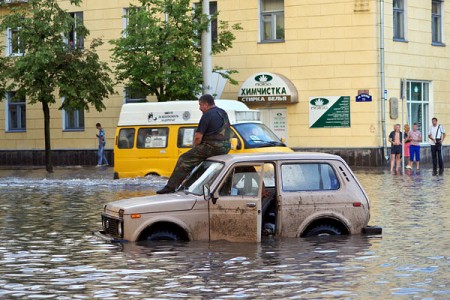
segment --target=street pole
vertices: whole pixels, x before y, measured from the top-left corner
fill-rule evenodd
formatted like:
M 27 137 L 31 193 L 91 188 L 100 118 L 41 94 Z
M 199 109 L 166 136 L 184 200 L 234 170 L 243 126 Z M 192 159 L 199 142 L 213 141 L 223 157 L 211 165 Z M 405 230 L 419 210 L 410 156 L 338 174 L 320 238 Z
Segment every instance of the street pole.
M 202 73 L 203 81 L 202 90 L 203 94 L 212 94 L 212 52 L 211 29 L 211 25 L 209 4 L 209 0 L 202 0 L 202 13 L 207 16 L 208 22 L 207 30 L 203 30 L 201 38 L 202 47 L 201 51 L 202 59 Z

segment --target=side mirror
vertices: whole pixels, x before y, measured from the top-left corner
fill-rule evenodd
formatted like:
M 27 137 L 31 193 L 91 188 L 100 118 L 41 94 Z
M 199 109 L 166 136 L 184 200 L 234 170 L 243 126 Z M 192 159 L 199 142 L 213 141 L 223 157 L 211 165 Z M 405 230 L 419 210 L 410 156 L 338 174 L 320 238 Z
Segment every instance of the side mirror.
M 238 139 L 236 138 L 232 138 L 231 141 L 231 149 L 233 150 L 237 150 L 238 143 Z
M 209 184 L 205 184 L 203 187 L 203 193 L 204 199 L 205 201 L 209 201 L 211 199 L 210 188 Z
M 285 144 L 286 139 L 284 138 L 286 137 L 282 137 L 281 140 L 281 142 Z
M 218 199 L 214 197 L 210 191 L 210 187 L 209 184 L 205 184 L 203 187 L 203 192 L 204 200 L 207 201 L 212 200 L 212 203 L 215 204 L 216 204 L 217 200 Z

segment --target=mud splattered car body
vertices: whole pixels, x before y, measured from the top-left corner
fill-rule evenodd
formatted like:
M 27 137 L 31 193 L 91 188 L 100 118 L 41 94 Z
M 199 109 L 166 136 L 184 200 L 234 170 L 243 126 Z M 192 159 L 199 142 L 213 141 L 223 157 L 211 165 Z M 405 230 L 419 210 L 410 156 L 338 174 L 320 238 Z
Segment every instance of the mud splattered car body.
M 120 200 L 106 204 L 102 216 L 103 229 L 100 235 L 112 240 L 138 241 L 143 240 L 223 240 L 249 242 L 259 242 L 264 235 L 287 237 L 301 237 L 326 234 L 334 235 L 370 232 L 380 233 L 381 229 L 368 226 L 370 215 L 370 206 L 369 199 L 353 173 L 343 159 L 338 156 L 320 153 L 263 153 L 259 154 L 240 154 L 215 156 L 200 164 L 174 194 L 156 195 Z

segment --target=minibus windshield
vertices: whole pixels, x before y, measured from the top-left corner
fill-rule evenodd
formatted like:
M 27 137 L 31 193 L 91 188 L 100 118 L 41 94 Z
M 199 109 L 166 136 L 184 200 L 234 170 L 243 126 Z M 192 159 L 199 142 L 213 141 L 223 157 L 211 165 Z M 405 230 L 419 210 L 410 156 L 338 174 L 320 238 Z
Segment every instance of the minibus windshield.
M 267 127 L 263 124 L 257 123 L 243 123 L 234 125 L 234 128 L 238 131 L 239 135 L 243 138 L 245 144 L 245 148 L 253 148 L 268 147 L 279 146 L 286 147 L 286 145 L 280 141 L 280 139 Z
M 191 174 L 183 185 L 185 191 L 195 194 L 199 195 L 203 194 L 203 186 L 208 183 L 211 183 L 212 181 L 217 175 L 223 167 L 222 163 L 210 161 L 204 161 L 193 170 Z

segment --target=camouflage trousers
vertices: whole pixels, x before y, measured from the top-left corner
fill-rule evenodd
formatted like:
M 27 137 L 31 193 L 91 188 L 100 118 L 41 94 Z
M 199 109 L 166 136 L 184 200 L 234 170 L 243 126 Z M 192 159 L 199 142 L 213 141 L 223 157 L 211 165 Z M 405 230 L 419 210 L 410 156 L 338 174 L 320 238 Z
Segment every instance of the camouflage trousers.
M 166 186 L 172 189 L 177 189 L 182 182 L 198 164 L 212 156 L 226 154 L 230 151 L 230 143 L 224 142 L 209 142 L 207 143 L 202 143 L 196 146 L 190 150 L 186 152 L 180 156 L 174 169 L 170 177 Z

